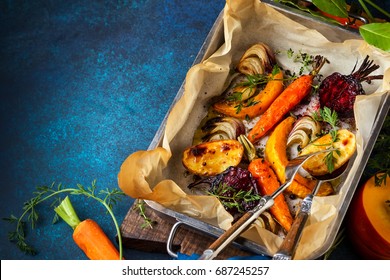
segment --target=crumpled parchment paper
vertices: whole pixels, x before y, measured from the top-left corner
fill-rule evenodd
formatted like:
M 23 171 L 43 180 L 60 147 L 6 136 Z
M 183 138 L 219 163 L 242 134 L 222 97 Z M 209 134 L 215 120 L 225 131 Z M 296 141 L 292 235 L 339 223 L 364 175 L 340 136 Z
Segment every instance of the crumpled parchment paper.
M 307 28 L 283 15 L 267 5 L 256 0 L 250 1 L 227 0 L 223 13 L 224 35 L 224 44 L 207 59 L 194 66 L 188 71 L 185 82 L 185 90 L 183 95 L 174 106 L 168 116 L 161 145 L 152 150 L 135 152 L 124 161 L 118 175 L 119 187 L 130 197 L 155 201 L 168 208 L 226 229 L 231 225 L 232 219 L 215 197 L 192 194 L 186 187 L 191 179 L 184 176 L 185 170 L 181 162 L 182 151 L 191 145 L 193 134 L 206 112 L 210 98 L 221 94 L 227 84 L 232 70 L 245 50 L 255 43 L 264 42 L 279 54 L 275 57 L 281 67 L 298 72 L 299 65 L 286 57 L 287 50 L 300 51 L 315 55 L 324 55 L 331 62 L 322 68 L 321 74 L 326 76 L 336 71 L 346 74 L 350 73 L 357 61 L 361 62 L 367 54 L 381 67 L 374 74 L 384 74 L 384 79 L 364 86 L 367 95 L 358 97 L 355 103 L 355 116 L 357 127 L 357 154 L 350 172 L 338 194 L 326 197 L 316 197 L 309 220 L 296 253 L 296 259 L 304 259 L 327 243 L 327 237 L 332 228 L 336 216 L 345 196 L 345 191 L 351 186 L 350 182 L 361 161 L 362 152 L 371 134 L 371 129 L 383 95 L 390 89 L 390 54 L 381 51 L 369 45 L 362 40 L 349 40 L 339 43 L 331 42 L 315 30 Z M 265 246 L 268 250 L 268 254 L 273 255 L 281 243 L 282 238 L 260 227 L 256 223 L 243 235 Z

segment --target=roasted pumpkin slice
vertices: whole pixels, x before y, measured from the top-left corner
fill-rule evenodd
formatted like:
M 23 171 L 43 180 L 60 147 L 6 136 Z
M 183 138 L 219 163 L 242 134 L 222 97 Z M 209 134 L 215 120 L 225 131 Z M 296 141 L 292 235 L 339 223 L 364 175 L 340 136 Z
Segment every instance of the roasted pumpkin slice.
M 287 140 L 288 136 L 292 129 L 295 121 L 295 117 L 289 116 L 276 126 L 276 127 L 270 135 L 265 147 L 265 157 L 271 165 L 279 180 L 282 183 L 286 182 L 285 169 L 288 163 L 288 160 L 286 151 L 287 147 Z
M 329 134 L 324 135 L 305 147 L 300 153 L 300 155 L 304 155 L 328 149 L 336 149 L 335 151 L 331 151 L 328 153 L 325 152 L 318 155 L 312 157 L 304 163 L 303 168 L 312 175 L 316 176 L 320 175 L 324 175 L 330 173 L 329 166 L 329 160 L 332 160 L 334 170 L 338 169 L 352 157 L 356 150 L 356 138 L 354 134 L 346 129 L 342 129 L 337 131 L 337 137 L 336 141 L 332 142 L 332 136 Z M 330 157 L 329 153 L 333 153 Z
M 243 146 L 241 145 L 239 141 L 229 139 L 227 140 L 219 140 L 201 143 L 197 145 L 187 148 L 183 153 L 182 162 L 185 168 L 192 173 L 202 176 L 209 176 L 216 175 L 221 173 L 231 166 L 237 166 L 240 162 L 243 156 L 244 150 Z

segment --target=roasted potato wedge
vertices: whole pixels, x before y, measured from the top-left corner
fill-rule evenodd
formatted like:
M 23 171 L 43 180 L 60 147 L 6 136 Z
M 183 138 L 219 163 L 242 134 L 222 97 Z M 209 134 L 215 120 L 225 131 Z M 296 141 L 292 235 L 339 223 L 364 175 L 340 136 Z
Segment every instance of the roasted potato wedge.
M 339 152 L 333 151 L 334 163 L 334 170 L 338 169 L 352 157 L 356 150 L 356 138 L 354 134 L 346 129 L 342 129 L 337 131 L 337 136 L 338 140 L 332 143 L 332 139 L 330 134 L 326 134 L 313 142 L 300 151 L 300 155 L 308 154 L 331 148 L 335 148 Z M 306 161 L 303 167 L 309 173 L 314 176 L 323 175 L 330 173 L 327 165 L 325 159 L 328 153 L 322 153 L 315 156 Z
M 229 139 L 230 140 L 221 140 L 206 142 L 187 148 L 183 153 L 182 162 L 185 168 L 192 173 L 202 176 L 209 176 L 216 175 L 221 173 L 231 166 L 237 166 L 240 162 L 244 153 L 244 148 L 238 141 Z

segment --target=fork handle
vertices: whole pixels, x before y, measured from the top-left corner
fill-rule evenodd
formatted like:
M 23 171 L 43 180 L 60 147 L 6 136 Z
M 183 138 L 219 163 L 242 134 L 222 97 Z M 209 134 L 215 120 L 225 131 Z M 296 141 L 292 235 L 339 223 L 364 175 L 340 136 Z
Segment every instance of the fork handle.
M 283 260 L 288 260 L 292 259 L 294 255 L 302 234 L 303 229 L 307 221 L 310 212 L 313 199 L 313 194 L 309 194 L 302 202 L 301 207 L 291 227 L 277 253 L 274 255 L 273 259 L 278 260 L 276 259 Z
M 274 256 L 273 259 L 279 259 L 288 260 L 292 259 L 295 253 L 297 246 L 302 235 L 302 231 L 305 225 L 308 218 L 308 214 L 309 213 L 300 211 L 296 217 L 293 224 L 290 229 L 281 246 L 278 251 Z
M 209 260 L 213 259 L 227 246 L 237 237 L 253 223 L 260 215 L 262 213 L 271 207 L 274 203 L 273 197 L 269 196 L 263 196 L 261 199 L 259 204 L 252 210 L 247 212 L 228 229 L 204 251 L 202 255 L 197 260 Z

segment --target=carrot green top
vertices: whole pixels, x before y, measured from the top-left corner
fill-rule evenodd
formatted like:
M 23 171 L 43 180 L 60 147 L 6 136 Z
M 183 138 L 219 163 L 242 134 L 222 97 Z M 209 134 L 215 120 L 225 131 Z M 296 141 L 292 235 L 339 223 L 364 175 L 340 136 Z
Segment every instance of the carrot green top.
M 66 196 L 59 206 L 57 206 L 54 210 L 67 224 L 73 228 L 74 231 L 80 222 L 80 220 L 78 217 L 68 196 Z

